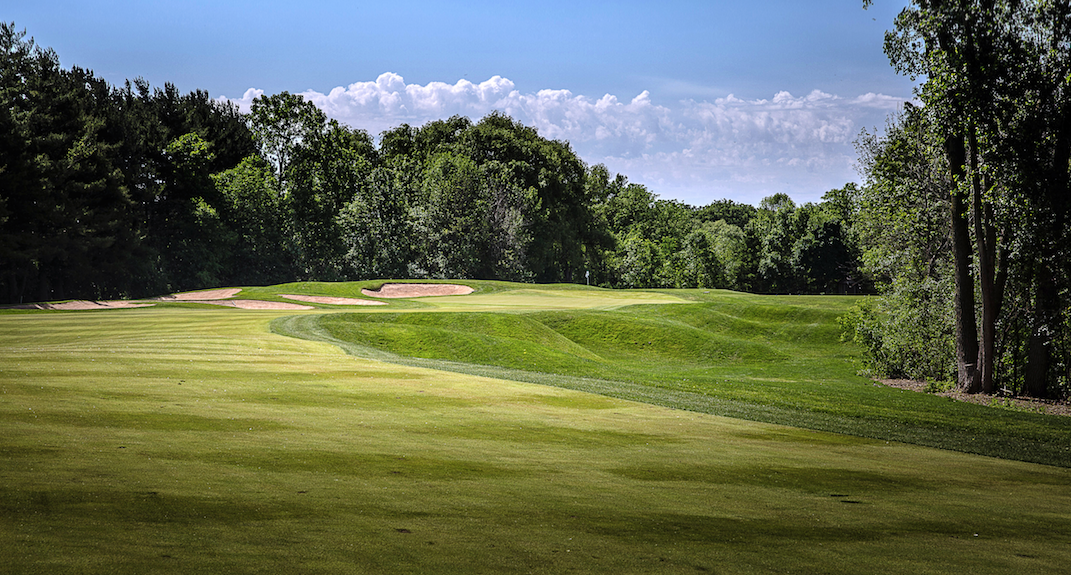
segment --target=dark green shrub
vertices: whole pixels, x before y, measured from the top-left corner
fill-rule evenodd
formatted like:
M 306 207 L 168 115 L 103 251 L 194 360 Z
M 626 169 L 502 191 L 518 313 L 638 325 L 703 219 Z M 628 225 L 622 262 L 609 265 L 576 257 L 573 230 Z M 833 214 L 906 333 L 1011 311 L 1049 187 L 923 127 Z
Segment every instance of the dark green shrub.
M 951 299 L 952 289 L 948 282 L 926 280 L 921 282 L 894 282 L 885 295 L 864 300 L 839 319 L 843 332 L 842 339 L 854 341 L 862 346 L 864 353 L 862 375 L 941 382 L 954 380 L 955 372 L 954 352 L 955 346 Z

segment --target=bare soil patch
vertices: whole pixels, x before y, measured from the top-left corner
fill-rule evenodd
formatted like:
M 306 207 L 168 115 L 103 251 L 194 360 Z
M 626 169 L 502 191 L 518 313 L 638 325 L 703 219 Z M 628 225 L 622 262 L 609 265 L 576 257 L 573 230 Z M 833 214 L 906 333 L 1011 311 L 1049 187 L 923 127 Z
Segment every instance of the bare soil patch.
M 386 302 L 382 302 L 355 298 L 299 295 L 287 294 L 278 294 L 283 298 L 311 303 L 327 304 L 334 305 L 387 305 Z
M 958 401 L 963 401 L 983 405 L 1056 415 L 1071 416 L 1071 402 L 1041 399 L 1004 397 L 979 394 L 970 394 L 958 391 L 935 392 L 934 395 L 951 398 Z M 890 387 L 925 393 L 927 382 L 898 379 L 882 379 L 880 383 Z
M 455 295 L 466 295 L 471 293 L 475 290 L 468 286 L 452 284 L 419 284 L 397 283 L 388 283 L 383 285 L 377 290 L 361 289 L 362 293 L 367 296 L 382 298 L 402 298 Z

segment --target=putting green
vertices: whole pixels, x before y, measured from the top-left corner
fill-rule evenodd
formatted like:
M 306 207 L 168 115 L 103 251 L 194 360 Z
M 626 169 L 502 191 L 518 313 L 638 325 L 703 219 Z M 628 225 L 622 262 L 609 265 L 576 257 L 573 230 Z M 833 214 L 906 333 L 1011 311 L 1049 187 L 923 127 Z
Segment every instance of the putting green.
M 124 311 L 0 313 L 0 573 L 504 573 L 1009 573 L 1061 573 L 1071 562 L 1071 470 L 693 413 L 556 388 L 353 358 L 334 346 L 271 334 L 267 325 L 288 312 L 174 306 Z M 589 299 L 584 293 L 527 295 L 511 306 L 506 293 L 488 293 L 480 305 L 516 310 L 544 298 L 574 307 L 622 306 L 622 296 Z

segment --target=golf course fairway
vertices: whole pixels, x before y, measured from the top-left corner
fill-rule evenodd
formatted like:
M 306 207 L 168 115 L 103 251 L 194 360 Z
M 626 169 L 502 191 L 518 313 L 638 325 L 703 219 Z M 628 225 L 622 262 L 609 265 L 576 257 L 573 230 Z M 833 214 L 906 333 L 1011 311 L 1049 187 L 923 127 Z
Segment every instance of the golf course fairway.
M 360 308 L 313 304 L 311 310 L 242 309 L 173 301 L 132 309 L 0 312 L 0 573 L 207 573 L 903 573 L 1066 573 L 1071 561 L 1071 468 L 1066 464 L 1067 418 L 951 404 L 947 399 L 883 388 L 855 375 L 847 345 L 837 343 L 833 319 L 850 298 L 752 296 L 727 292 L 621 291 L 464 281 L 477 289 L 470 295 L 402 299 Z M 952 441 L 992 424 L 1053 465 L 926 447 L 880 437 L 920 437 L 944 424 L 954 429 L 944 440 Z M 283 294 L 360 298 L 363 284 L 298 284 L 244 289 L 239 297 L 281 302 Z M 686 394 L 749 419 L 672 407 Z M 655 390 L 651 403 L 614 396 L 614 385 Z M 841 434 L 822 431 L 850 423 L 878 431 Z M 609 325 L 626 325 L 631 339 L 598 334 Z M 454 333 L 474 334 L 453 348 L 435 342 Z M 783 415 L 812 429 L 755 420 Z M 319 330 L 322 341 L 287 336 L 288 331 Z M 858 399 L 861 412 L 829 405 Z M 547 370 L 523 362 L 537 352 Z

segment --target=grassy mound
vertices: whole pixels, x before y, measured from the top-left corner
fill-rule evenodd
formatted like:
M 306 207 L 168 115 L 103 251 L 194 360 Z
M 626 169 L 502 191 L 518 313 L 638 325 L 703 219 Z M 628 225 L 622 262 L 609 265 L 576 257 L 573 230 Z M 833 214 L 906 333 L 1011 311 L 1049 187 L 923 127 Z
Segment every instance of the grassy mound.
M 851 299 L 796 296 L 786 297 L 694 292 L 673 292 L 690 298 L 690 303 L 630 305 L 610 309 L 522 310 L 468 312 L 458 303 L 452 311 L 337 314 L 281 320 L 273 328 L 282 333 L 337 343 L 355 355 L 410 365 L 547 384 L 689 410 L 1023 460 L 1071 467 L 1071 419 L 989 408 L 887 388 L 857 376 L 850 355 L 854 348 L 840 341 L 836 320 Z

